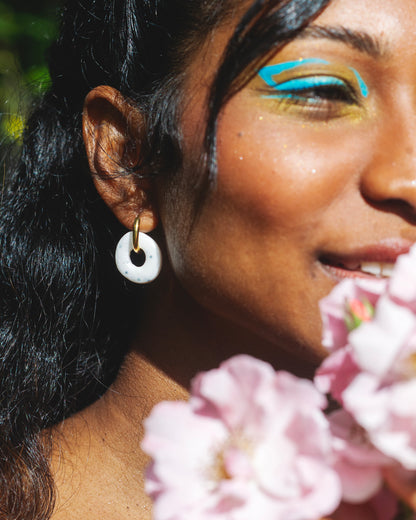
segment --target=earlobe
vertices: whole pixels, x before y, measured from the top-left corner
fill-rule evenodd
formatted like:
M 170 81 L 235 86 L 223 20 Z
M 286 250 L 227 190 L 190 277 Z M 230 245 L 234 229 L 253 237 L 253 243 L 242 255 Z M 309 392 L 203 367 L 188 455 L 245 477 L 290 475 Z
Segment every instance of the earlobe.
M 131 230 L 136 217 L 140 215 L 142 231 L 148 232 L 155 228 L 157 223 L 157 213 L 154 203 L 152 185 L 148 179 L 142 179 L 131 173 L 139 162 L 142 140 L 143 122 L 140 112 L 134 107 L 116 90 L 108 86 L 100 86 L 92 90 L 85 99 L 83 115 L 83 134 L 89 165 L 97 191 L 122 224 Z

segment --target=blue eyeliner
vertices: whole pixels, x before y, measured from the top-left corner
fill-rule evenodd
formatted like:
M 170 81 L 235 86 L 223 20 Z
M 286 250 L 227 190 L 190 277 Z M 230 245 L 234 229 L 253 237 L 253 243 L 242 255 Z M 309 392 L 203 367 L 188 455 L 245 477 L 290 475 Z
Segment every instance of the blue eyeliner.
M 362 95 L 366 98 L 369 94 L 369 90 L 368 87 L 358 72 L 354 68 L 350 67 L 350 70 L 353 71 L 356 77 L 360 87 Z
M 297 78 L 284 82 L 273 87 L 276 90 L 281 93 L 266 96 L 262 96 L 266 98 L 281 97 L 290 97 L 297 98 L 296 91 L 303 91 L 317 87 L 338 85 L 342 87 L 345 83 L 341 80 L 331 76 L 311 76 L 313 77 Z
M 264 67 L 259 70 L 258 74 L 267 85 L 280 92 L 277 97 L 290 97 L 289 91 L 297 91 L 306 90 L 315 87 L 336 85 L 334 86 L 340 86 L 345 85 L 344 81 L 333 76 L 314 76 L 302 78 L 297 78 L 279 84 L 274 78 L 289 70 L 295 69 L 306 65 L 315 64 L 322 64 L 329 65 L 328 61 L 320 59 L 311 58 L 302 60 L 290 61 Z M 368 97 L 369 90 L 366 84 L 358 72 L 354 68 L 350 67 L 350 69 L 355 75 L 363 97 Z M 276 97 L 277 96 L 269 95 L 266 98 Z M 282 93 L 287 91 L 287 95 Z
M 273 65 L 267 66 L 260 69 L 258 73 L 260 77 L 264 80 L 266 84 L 274 88 L 278 85 L 274 80 L 273 77 L 289 70 L 297 68 L 304 65 L 313 64 L 328 64 L 328 62 L 324 60 L 318 59 L 305 59 L 303 60 L 291 61 Z

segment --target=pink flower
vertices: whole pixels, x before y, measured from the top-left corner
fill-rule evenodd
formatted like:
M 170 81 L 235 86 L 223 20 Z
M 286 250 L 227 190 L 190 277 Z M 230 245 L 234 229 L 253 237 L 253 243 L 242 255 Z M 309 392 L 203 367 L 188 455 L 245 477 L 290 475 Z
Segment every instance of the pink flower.
M 393 275 L 389 283 L 389 293 L 392 299 L 403 304 L 416 313 L 416 248 L 414 245 L 410 250 L 408 254 L 402 255 L 397 259 Z
M 356 377 L 343 394 L 344 407 L 349 410 L 356 420 L 366 431 L 371 442 L 383 453 L 401 464 L 407 469 L 416 470 L 416 413 L 415 409 L 416 397 L 416 379 L 381 386 L 379 382 L 372 374 L 362 373 Z
M 354 418 L 357 423 L 365 430 L 369 441 L 380 451 L 409 470 L 416 470 L 416 360 L 416 247 L 409 254 L 399 258 L 383 294 L 373 294 L 375 313 L 373 318 L 364 322 L 351 332 L 339 334 L 339 323 L 337 323 L 336 334 L 326 330 L 323 336 L 337 338 L 332 343 L 333 352 L 323 363 L 316 374 L 316 384 L 321 391 L 331 393 Z M 336 296 L 327 298 L 327 305 L 333 300 L 339 322 L 341 319 L 340 301 L 354 293 L 350 285 L 341 284 L 334 292 Z M 356 293 L 363 291 L 362 281 L 352 281 L 357 286 Z M 324 317 L 325 326 L 333 326 L 334 321 L 329 321 Z M 364 296 L 370 301 L 371 295 L 360 295 L 361 301 Z M 351 306 L 343 312 L 351 312 Z
M 190 403 L 181 402 L 163 403 L 156 406 L 147 420 L 143 448 L 153 459 L 147 475 L 146 489 L 154 501 L 154 520 L 251 520 L 256 517 L 265 520 L 316 520 L 334 511 L 340 502 L 341 490 L 339 478 L 331 466 L 332 458 L 331 440 L 328 422 L 322 412 L 327 400 L 308 381 L 298 379 L 285 372 L 276 373 L 270 365 L 246 356 L 237 356 L 222 364 L 220 368 L 201 374 L 193 381 Z
M 416 354 L 416 342 L 414 338 L 416 330 L 416 316 L 410 309 L 395 302 L 387 295 L 383 295 L 378 301 L 374 318 L 371 322 L 364 323 L 350 334 L 348 339 L 356 362 L 361 370 L 372 374 L 382 382 L 402 379 L 403 370 L 406 370 L 406 360 L 412 361 L 411 354 Z M 416 370 L 411 374 L 416 376 Z
M 334 465 L 341 479 L 343 494 L 343 501 L 357 504 L 366 502 L 379 493 L 383 485 L 382 467 L 391 465 L 392 461 L 373 446 L 365 430 L 344 410 L 339 410 L 332 413 L 329 417 L 333 439 L 333 445 L 336 461 Z
M 351 311 L 357 310 L 357 302 L 361 302 L 361 305 L 365 307 L 364 302 L 367 302 L 374 307 L 380 296 L 386 289 L 386 279 L 345 279 L 335 287 L 329 295 L 320 301 L 320 307 L 323 324 L 323 333 L 322 344 L 331 352 L 343 347 L 347 344 L 349 331 L 347 324 Z M 362 322 L 368 319 L 368 309 L 366 314 L 362 314 L 362 309 L 357 313 Z M 351 309 L 351 301 L 353 304 L 353 309 Z
M 342 399 L 343 393 L 353 380 L 360 373 L 360 369 L 355 360 L 352 349 L 347 345 L 345 348 L 339 349 L 325 359 L 316 372 L 314 380 L 317 389 L 324 394 L 331 394 L 333 398 L 342 404 Z

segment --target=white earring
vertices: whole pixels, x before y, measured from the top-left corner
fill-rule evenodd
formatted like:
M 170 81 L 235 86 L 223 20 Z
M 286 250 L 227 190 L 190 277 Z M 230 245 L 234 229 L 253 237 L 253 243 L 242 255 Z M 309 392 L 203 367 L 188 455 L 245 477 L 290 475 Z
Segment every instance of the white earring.
M 115 259 L 117 268 L 122 275 L 130 281 L 137 284 L 145 284 L 151 282 L 157 278 L 161 270 L 162 262 L 162 257 L 160 249 L 156 242 L 149 236 L 139 231 L 140 221 L 138 217 L 134 224 L 133 232 L 126 233 L 119 241 L 115 252 Z M 140 266 L 136 266 L 132 261 L 130 256 L 132 252 L 138 253 L 141 249 L 145 256 L 145 262 Z

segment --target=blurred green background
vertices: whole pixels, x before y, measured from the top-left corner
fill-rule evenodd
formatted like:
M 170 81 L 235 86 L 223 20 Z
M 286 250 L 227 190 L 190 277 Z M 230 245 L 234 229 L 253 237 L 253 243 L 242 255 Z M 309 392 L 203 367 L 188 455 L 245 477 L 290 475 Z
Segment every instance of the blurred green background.
M 19 140 L 24 123 L 25 114 L 35 98 L 47 87 L 49 79 L 45 61 L 45 51 L 56 36 L 57 30 L 57 21 L 60 2 L 56 0 L 0 0 L 0 140 Z

